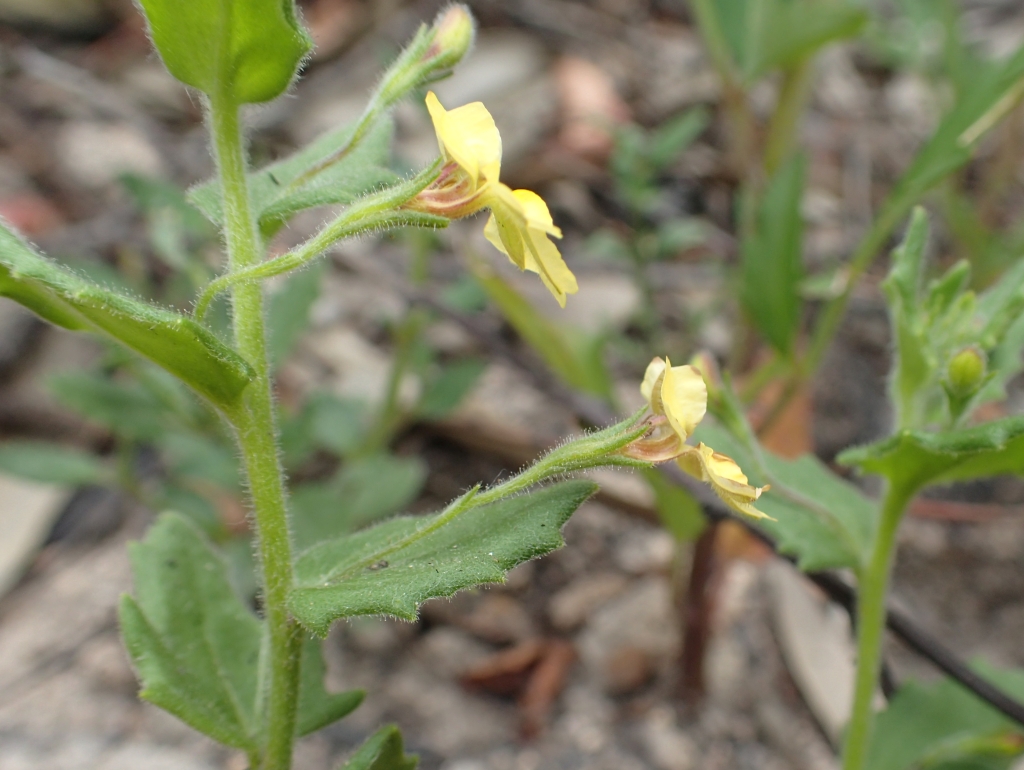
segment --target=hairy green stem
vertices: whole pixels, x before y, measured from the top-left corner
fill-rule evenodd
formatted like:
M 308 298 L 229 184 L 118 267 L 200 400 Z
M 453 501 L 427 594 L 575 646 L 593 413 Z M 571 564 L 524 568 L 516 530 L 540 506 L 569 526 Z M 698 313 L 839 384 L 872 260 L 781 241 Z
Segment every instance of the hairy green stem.
M 872 705 L 881 668 L 881 650 L 886 614 L 885 602 L 888 589 L 898 527 L 913 493 L 905 487 L 892 485 L 891 481 L 883 502 L 870 562 L 861 570 L 857 604 L 857 649 L 858 653 L 854 700 L 843 752 L 843 770 L 865 770 L 874 717 Z
M 288 770 L 291 765 L 298 697 L 302 636 L 299 625 L 289 616 L 286 601 L 293 582 L 291 546 L 282 469 L 279 464 L 274 411 L 266 348 L 262 286 L 250 282 L 236 286 L 231 297 L 236 348 L 254 368 L 257 376 L 245 392 L 244 404 L 228 416 L 236 431 L 245 466 L 256 526 L 263 585 L 263 600 L 270 641 L 270 680 L 265 699 L 266 742 L 262 763 L 262 770 Z M 250 207 L 244 144 L 240 127 L 238 104 L 227 94 L 210 100 L 210 118 L 216 160 L 224 200 L 225 222 L 224 229 L 231 271 L 240 271 L 259 263 L 263 254 Z

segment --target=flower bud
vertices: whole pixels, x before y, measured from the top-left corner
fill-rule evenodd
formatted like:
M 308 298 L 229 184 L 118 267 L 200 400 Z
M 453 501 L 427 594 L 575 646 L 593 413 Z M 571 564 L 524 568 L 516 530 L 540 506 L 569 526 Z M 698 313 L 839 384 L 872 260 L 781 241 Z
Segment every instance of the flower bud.
M 716 358 L 709 351 L 700 350 L 691 358 L 690 363 L 703 377 L 707 388 L 709 401 L 716 401 L 720 400 L 723 382 Z
M 475 26 L 473 18 L 466 6 L 461 4 L 455 4 L 442 11 L 436 19 L 432 28 L 433 36 L 431 44 L 423 57 L 423 62 L 429 62 L 434 70 L 446 70 L 455 66 L 468 52 L 472 45 L 475 37 Z
M 951 396 L 958 398 L 968 398 L 976 393 L 986 379 L 986 358 L 984 353 L 976 347 L 971 346 L 962 350 L 951 359 L 948 366 L 946 387 Z

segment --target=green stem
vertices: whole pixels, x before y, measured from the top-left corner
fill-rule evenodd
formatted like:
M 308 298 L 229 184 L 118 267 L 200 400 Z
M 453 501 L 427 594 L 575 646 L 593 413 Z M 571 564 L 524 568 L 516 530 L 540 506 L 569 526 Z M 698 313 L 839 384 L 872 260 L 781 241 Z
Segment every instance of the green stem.
M 885 603 L 895 548 L 896 533 L 906 507 L 913 495 L 909 489 L 890 483 L 882 506 L 880 520 L 870 561 L 860 574 L 857 609 L 858 659 L 853 707 L 843 752 L 843 770 L 864 770 L 874 717 L 872 704 L 881 668 L 881 650 L 886 613 Z
M 800 122 L 810 92 L 813 70 L 811 58 L 806 57 L 785 70 L 778 104 L 773 114 L 768 130 L 765 151 L 765 171 L 769 179 L 787 161 L 797 141 Z
M 228 415 L 236 431 L 246 470 L 254 513 L 263 583 L 263 601 L 270 642 L 270 679 L 265 713 L 266 739 L 262 770 L 286 770 L 290 769 L 298 698 L 302 635 L 299 625 L 288 614 L 286 601 L 293 582 L 291 547 L 282 470 L 279 463 L 274 411 L 266 352 L 262 286 L 246 282 L 235 287 L 232 296 L 235 342 L 239 353 L 249 361 L 257 375 L 245 392 L 244 404 Z M 225 234 L 231 271 L 242 270 L 260 262 L 262 251 L 250 209 L 246 162 L 237 104 L 226 94 L 210 100 L 210 116 L 216 160 L 222 188 L 225 214 Z

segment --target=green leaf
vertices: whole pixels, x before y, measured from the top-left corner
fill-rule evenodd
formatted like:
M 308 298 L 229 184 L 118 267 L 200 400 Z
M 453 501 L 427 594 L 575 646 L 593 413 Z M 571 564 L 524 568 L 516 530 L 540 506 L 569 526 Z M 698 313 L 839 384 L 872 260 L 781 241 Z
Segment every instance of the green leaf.
M 876 505 L 851 484 L 840 478 L 812 455 L 805 455 L 793 460 L 779 458 L 762 449 L 766 469 L 761 467 L 752 453 L 714 420 L 706 418 L 695 431 L 694 438 L 733 458 L 756 486 L 773 485 L 758 500 L 757 507 L 777 521 L 758 521 L 759 525 L 777 540 L 780 552 L 795 556 L 801 569 L 807 571 L 847 567 L 857 569 L 867 561 L 877 514 Z
M 457 407 L 462 400 L 472 389 L 486 368 L 486 362 L 480 359 L 466 358 L 443 367 L 439 375 L 429 383 L 417 407 L 418 414 L 427 419 L 438 419 L 445 416 Z
M 942 121 L 928 142 L 922 147 L 909 167 L 889 193 L 878 217 L 879 222 L 897 223 L 909 208 L 942 179 L 969 161 L 979 140 L 1010 111 L 1019 98 L 1024 88 L 1024 47 L 1015 54 L 1001 63 L 976 66 L 972 74 L 971 88 L 965 90 L 955 107 Z
M 93 455 L 79 450 L 35 441 L 7 441 L 0 445 L 0 472 L 7 473 L 21 478 L 44 483 L 74 486 L 90 484 L 103 484 L 111 478 L 102 463 Z
M 1003 474 L 1024 474 L 1024 416 L 1016 416 L 963 429 L 938 433 L 904 430 L 881 442 L 844 451 L 837 459 L 842 464 L 856 466 L 861 472 L 881 474 L 905 490 L 917 490 L 927 485 L 990 477 Z
M 742 279 L 741 299 L 755 326 L 781 354 L 788 355 L 792 350 L 801 315 L 800 284 L 804 275 L 802 257 L 803 223 L 800 206 L 804 187 L 806 157 L 797 155 L 782 167 L 771 181 L 760 203 L 755 230 L 742 245 Z
M 671 118 L 657 128 L 650 138 L 649 157 L 653 166 L 658 169 L 663 169 L 672 163 L 708 126 L 710 118 L 707 110 L 701 107 L 695 107 L 678 116 Z
M 248 751 L 257 749 L 262 732 L 256 707 L 258 696 L 258 672 L 263 623 L 241 602 L 231 588 L 227 566 L 196 526 L 177 514 L 163 514 L 142 541 L 129 547 L 137 597 L 123 596 L 119 610 L 123 638 L 142 682 L 141 697 L 171 712 L 191 726 L 225 744 Z
M 388 725 L 381 728 L 369 738 L 343 766 L 340 770 L 414 770 L 418 762 L 418 756 L 405 754 L 401 733 L 396 725 Z
M 120 437 L 135 440 L 150 440 L 158 437 L 168 428 L 168 412 L 154 396 L 137 382 L 116 380 L 97 374 L 85 372 L 72 372 L 50 378 L 47 382 L 47 387 L 61 404 L 94 422 L 101 424 Z
M 937 683 L 927 685 L 911 681 L 903 685 L 876 720 L 866 766 L 874 770 L 903 770 L 926 767 L 932 769 L 958 767 L 996 770 L 1009 767 L 1011 758 L 1024 752 L 1024 739 L 1020 727 L 952 680 L 944 679 Z M 1024 698 L 1024 670 L 1001 671 L 985 666 L 978 666 L 981 674 L 1012 696 Z
M 205 328 L 189 318 L 171 311 L 147 304 L 87 282 L 36 253 L 10 230 L 0 224 L 0 296 L 7 296 L 32 310 L 50 322 L 68 329 L 102 332 L 171 372 L 219 407 L 229 407 L 235 404 L 255 374 L 248 363 Z
M 419 604 L 433 597 L 449 596 L 464 588 L 503 581 L 506 572 L 518 564 L 563 546 L 560 529 L 572 514 L 596 489 L 596 485 L 583 481 L 569 481 L 492 504 L 469 509 L 449 520 L 440 518 L 444 513 L 429 517 L 399 517 L 346 537 L 319 544 L 302 554 L 296 562 L 297 588 L 290 594 L 289 605 L 297 620 L 319 636 L 325 635 L 334 620 L 359 615 L 390 615 L 414 621 Z
M 297 212 L 312 207 L 350 203 L 362 195 L 383 185 L 393 183 L 398 177 L 387 168 L 393 131 L 393 123 L 389 116 L 383 116 L 361 137 L 350 146 L 357 123 L 353 123 L 325 134 L 294 154 L 248 175 L 252 209 L 260 224 L 264 237 L 268 238 Z M 218 226 L 223 225 L 223 213 L 219 185 L 213 180 L 191 190 L 188 198 Z M 317 171 L 323 162 L 343 152 L 342 157 Z
M 327 693 L 324 687 L 325 668 L 322 655 L 321 642 L 314 638 L 307 638 L 303 645 L 300 688 L 296 727 L 297 735 L 304 736 L 323 728 L 347 715 L 360 705 L 365 695 L 362 690 L 352 690 L 334 694 Z
M 402 510 L 418 496 L 426 477 L 426 467 L 419 458 L 404 458 L 383 454 L 348 461 L 332 480 L 323 484 L 303 484 L 294 491 L 292 502 L 293 528 L 297 548 L 301 550 L 324 540 L 342 535 L 369 523 Z
M 306 461 L 314 449 L 325 449 L 342 457 L 359 447 L 365 432 L 366 408 L 361 402 L 339 398 L 330 393 L 318 392 L 308 398 L 299 413 L 283 421 L 281 443 L 287 466 L 294 468 Z
M 175 476 L 203 480 L 233 493 L 240 490 L 241 476 L 237 454 L 228 446 L 203 435 L 178 431 L 166 432 L 159 437 L 159 445 L 166 454 L 171 470 Z
M 214 98 L 226 98 L 236 104 L 264 102 L 277 97 L 289 86 L 301 61 L 312 48 L 312 41 L 297 19 L 293 0 L 188 0 L 139 0 L 147 19 L 152 39 L 165 65 L 174 77 Z
M 485 266 L 478 264 L 472 267 L 475 277 L 506 320 L 523 339 L 566 384 L 604 398 L 609 395 L 607 378 L 594 377 L 593 352 L 584 350 L 585 341 L 566 333 L 566 328 L 550 321 L 532 306 L 526 299 L 498 274 Z
M 305 269 L 294 272 L 285 279 L 282 286 L 271 294 L 268 301 L 268 356 L 274 369 L 283 363 L 309 325 L 309 313 L 320 293 L 322 279 L 326 266 L 326 261 L 317 261 Z
M 655 468 L 645 470 L 644 474 L 655 493 L 657 511 L 663 526 L 681 543 L 694 541 L 708 525 L 699 501 L 686 489 L 672 482 Z
M 829 43 L 858 35 L 867 23 L 868 15 L 862 8 L 845 0 L 750 0 L 748 40 L 753 41 L 746 56 L 744 69 L 747 82 L 751 83 L 774 69 L 791 66 L 812 55 Z

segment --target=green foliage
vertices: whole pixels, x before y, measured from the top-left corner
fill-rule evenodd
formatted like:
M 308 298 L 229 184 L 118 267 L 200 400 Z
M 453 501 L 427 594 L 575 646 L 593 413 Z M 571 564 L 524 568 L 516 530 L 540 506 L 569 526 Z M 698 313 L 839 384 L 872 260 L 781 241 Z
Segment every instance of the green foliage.
M 384 614 L 414 621 L 419 604 L 430 598 L 451 595 L 461 589 L 504 580 L 505 573 L 519 563 L 547 553 L 563 545 L 560 529 L 567 519 L 597 488 L 591 482 L 575 481 L 552 485 L 539 491 L 458 512 L 457 508 L 425 518 L 398 517 L 353 535 L 318 544 L 301 555 L 296 564 L 297 587 L 290 594 L 289 607 L 296 618 L 307 628 L 323 637 L 334 620 L 359 615 Z
M 876 521 L 876 505 L 852 485 L 838 477 L 812 455 L 805 455 L 793 460 L 779 458 L 764 450 L 757 450 L 764 461 L 711 418 L 705 418 L 695 432 L 694 437 L 737 461 L 754 485 L 771 484 L 771 489 L 758 499 L 758 507 L 776 521 L 759 520 L 758 524 L 777 540 L 779 551 L 796 557 L 800 568 L 807 571 L 835 568 L 851 568 L 858 570 L 867 562 Z
M 369 738 L 343 766 L 340 770 L 415 770 L 418 760 L 416 755 L 405 755 L 401 734 L 398 728 L 392 724 L 381 728 Z
M 946 679 L 930 686 L 911 681 L 903 685 L 876 721 L 867 766 L 874 770 L 908 770 L 915 768 L 934 770 L 968 770 L 1006 770 L 1012 763 L 1012 759 L 1024 752 L 1024 737 L 1020 727 L 953 681 Z M 999 671 L 986 666 L 979 672 L 1012 696 L 1024 698 L 1024 672 L 1019 670 Z
M 331 480 L 321 483 L 307 483 L 297 487 L 292 498 L 293 529 L 296 546 L 300 551 L 326 540 L 338 537 L 403 509 L 418 496 L 426 477 L 426 467 L 419 458 L 402 458 L 384 454 L 349 460 Z
M 56 325 L 69 329 L 102 332 L 165 368 L 219 407 L 228 408 L 236 405 L 253 376 L 252 368 L 233 350 L 225 345 L 206 329 L 188 317 L 150 305 L 89 283 L 37 254 L 11 231 L 0 224 L 0 295 L 13 299 Z
M 797 154 L 779 170 L 769 184 L 758 207 L 755 226 L 742 243 L 741 301 L 754 324 L 779 353 L 785 356 L 791 355 L 801 319 L 800 286 L 804 276 L 802 256 L 803 226 L 801 207 L 806 169 L 806 158 Z
M 486 361 L 474 358 L 468 358 L 459 360 L 441 367 L 439 373 L 428 382 L 417 408 L 417 414 L 426 419 L 440 419 L 456 408 L 477 382 L 486 368 Z
M 773 70 L 789 67 L 810 56 L 829 43 L 858 35 L 868 21 L 868 16 L 858 4 L 844 0 L 708 0 L 698 4 L 706 7 L 705 17 L 699 20 L 706 36 L 711 23 L 719 29 L 718 37 L 726 43 L 734 67 L 745 83 L 750 84 Z M 706 18 L 713 12 L 715 19 Z
M 393 127 L 390 117 L 384 115 L 372 124 L 365 133 L 357 135 L 358 123 L 347 125 L 327 133 L 292 155 L 249 174 L 248 179 L 253 214 L 257 217 L 264 237 L 269 238 L 297 212 L 317 206 L 347 204 L 382 185 L 395 182 L 398 178 L 388 167 Z M 189 191 L 189 200 L 218 226 L 223 226 L 223 211 L 219 185 L 214 181 L 209 181 Z
M 234 105 L 269 101 L 284 92 L 294 77 L 300 63 L 312 47 L 312 42 L 297 18 L 293 0 L 194 0 L 184 3 L 173 0 L 140 0 L 154 44 L 167 68 L 178 80 L 203 92 L 213 99 L 224 99 Z
M 60 403 L 86 418 L 107 428 L 121 437 L 134 440 L 156 439 L 168 428 L 168 410 L 153 394 L 137 381 L 120 381 L 98 373 L 80 372 L 71 372 L 51 378 L 48 382 L 48 388 Z
M 686 489 L 670 481 L 661 473 L 654 469 L 648 469 L 643 473 L 656 495 L 656 509 L 662 525 L 681 543 L 694 541 L 706 529 L 707 521 L 699 501 Z
M 861 471 L 883 475 L 900 488 L 915 490 L 927 485 L 990 477 L 1002 474 L 1024 474 L 1024 417 L 1016 416 L 953 431 L 934 433 L 904 430 L 881 442 L 844 451 L 837 459 L 841 463 L 857 467 Z
M 37 482 L 72 486 L 104 483 L 109 480 L 110 475 L 102 462 L 89 453 L 43 442 L 29 441 L 7 441 L 0 445 L 0 472 Z
M 612 384 L 602 358 L 605 339 L 603 335 L 587 338 L 563 324 L 557 324 L 549 320 L 537 310 L 505 280 L 489 268 L 478 264 L 473 267 L 475 276 L 487 295 L 496 305 L 505 319 L 526 342 L 567 385 L 606 399 L 611 397 Z
M 171 712 L 196 729 L 228 745 L 250 752 L 260 752 L 265 733 L 260 712 L 261 646 L 267 642 L 263 624 L 239 599 L 232 587 L 227 563 L 195 526 L 177 514 L 163 514 L 151 528 L 143 542 L 132 544 L 130 551 L 137 598 L 122 596 L 119 615 L 123 637 L 143 684 L 142 697 Z M 324 669 L 318 640 L 308 639 L 304 645 L 297 728 L 299 736 L 312 732 L 350 713 L 363 699 L 360 690 L 329 695 L 323 688 Z
M 149 531 L 144 542 L 133 544 L 130 551 L 137 598 L 123 596 L 119 610 L 122 634 L 143 685 L 141 696 L 174 714 L 198 730 L 228 745 L 248 751 L 258 750 L 262 734 L 256 709 L 262 622 L 240 601 L 231 588 L 225 564 L 197 529 L 181 516 L 165 513 Z

